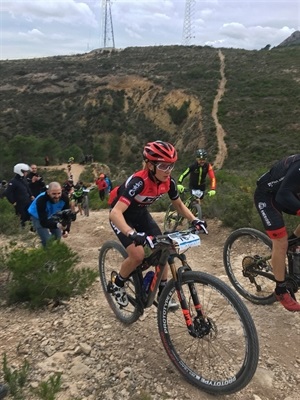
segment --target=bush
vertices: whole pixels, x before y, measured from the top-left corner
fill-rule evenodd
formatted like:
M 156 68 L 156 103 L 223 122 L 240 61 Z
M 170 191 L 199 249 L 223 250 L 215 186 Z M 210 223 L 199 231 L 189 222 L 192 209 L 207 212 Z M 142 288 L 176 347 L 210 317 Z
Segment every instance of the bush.
M 15 213 L 14 207 L 10 204 L 6 198 L 2 199 L 0 199 L 0 234 L 11 235 L 13 235 L 17 233 L 19 228 L 20 222 L 19 218 Z
M 62 242 L 50 241 L 46 248 L 30 249 L 17 249 L 11 252 L 8 256 L 6 262 L 7 269 L 11 272 L 11 278 L 8 284 L 7 297 L 8 303 L 23 302 L 28 302 L 29 307 L 34 308 L 43 306 L 53 299 L 56 302 L 62 299 L 68 299 L 72 296 L 82 293 L 92 284 L 98 274 L 94 271 L 87 269 L 75 270 L 74 268 L 79 260 L 78 255 Z

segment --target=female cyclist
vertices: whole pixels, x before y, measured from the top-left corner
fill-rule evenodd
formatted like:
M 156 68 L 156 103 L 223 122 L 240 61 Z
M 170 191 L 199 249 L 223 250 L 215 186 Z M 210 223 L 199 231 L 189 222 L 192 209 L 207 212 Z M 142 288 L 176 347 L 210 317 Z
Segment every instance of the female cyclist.
M 112 290 L 118 304 L 124 307 L 128 305 L 128 298 L 124 287 L 124 283 L 131 273 L 142 261 L 144 257 L 144 250 L 142 246 L 145 242 L 147 236 L 156 236 L 161 234 L 161 230 L 150 214 L 147 207 L 163 195 L 167 193 L 175 209 L 192 223 L 198 229 L 207 233 L 205 222 L 197 219 L 183 203 L 180 199 L 175 180 L 171 176 L 171 172 L 174 168 L 177 157 L 177 153 L 172 144 L 162 141 L 148 142 L 143 150 L 144 168 L 130 176 L 122 185 L 113 189 L 110 195 L 109 202 L 112 208 L 110 214 L 110 223 L 115 233 L 122 244 L 126 249 L 128 257 L 122 262 L 119 273 L 116 277 L 112 285 Z M 164 273 L 159 289 L 158 295 L 159 297 L 167 281 L 167 268 Z

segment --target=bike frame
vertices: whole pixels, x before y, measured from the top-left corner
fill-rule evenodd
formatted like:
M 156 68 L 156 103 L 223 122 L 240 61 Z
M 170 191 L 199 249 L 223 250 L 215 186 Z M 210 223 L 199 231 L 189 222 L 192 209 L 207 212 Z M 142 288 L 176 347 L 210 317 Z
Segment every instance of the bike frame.
M 186 255 L 174 253 L 169 249 L 170 243 L 167 247 L 157 248 L 152 254 L 147 257 L 145 257 L 142 264 L 130 275 L 137 274 L 139 278 L 141 291 L 137 296 L 142 315 L 145 308 L 150 308 L 153 304 L 157 307 L 158 303 L 154 300 L 164 271 L 168 264 L 171 270 L 172 276 L 175 282 L 175 288 L 177 293 L 183 316 L 185 320 L 187 328 L 190 334 L 195 337 L 197 336 L 194 331 L 193 322 L 185 296 L 181 286 L 182 274 L 186 271 L 192 271 L 186 261 Z M 154 274 L 148 293 L 143 293 L 142 289 L 143 277 L 143 271 L 155 266 L 155 268 Z M 190 290 L 191 295 L 197 316 L 196 318 L 203 318 L 202 307 L 193 283 L 188 285 Z M 175 258 L 179 258 L 183 266 L 176 269 L 175 262 Z M 159 252 L 161 253 L 158 262 L 154 265 L 154 261 L 157 257 Z M 129 301 L 133 304 L 135 304 L 135 300 L 129 295 Z

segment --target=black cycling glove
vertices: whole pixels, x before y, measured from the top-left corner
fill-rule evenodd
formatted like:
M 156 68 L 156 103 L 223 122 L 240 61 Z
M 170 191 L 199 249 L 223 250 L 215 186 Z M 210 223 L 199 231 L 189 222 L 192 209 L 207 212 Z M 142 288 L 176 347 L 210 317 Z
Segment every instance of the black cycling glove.
M 129 238 L 132 239 L 136 246 L 140 245 L 144 245 L 146 242 L 147 234 L 144 232 L 133 232 L 128 235 Z
M 198 219 L 196 219 L 192 221 L 192 226 L 196 228 L 199 231 L 203 233 L 208 234 L 207 225 L 206 221 Z

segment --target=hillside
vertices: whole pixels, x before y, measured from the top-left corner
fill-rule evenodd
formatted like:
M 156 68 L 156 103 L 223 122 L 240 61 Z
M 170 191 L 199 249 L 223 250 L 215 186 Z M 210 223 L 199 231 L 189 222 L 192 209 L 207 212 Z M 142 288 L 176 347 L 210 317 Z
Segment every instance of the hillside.
M 295 153 L 295 139 L 299 136 L 300 72 L 300 47 L 283 47 L 270 50 L 250 51 L 234 49 L 218 49 L 196 46 L 158 46 L 141 48 L 127 48 L 121 51 L 95 51 L 84 55 L 50 57 L 40 59 L 5 61 L 0 62 L 1 77 L 0 96 L 2 106 L 0 112 L 0 144 L 4 150 L 0 165 L 1 170 L 5 171 L 8 165 L 21 160 L 29 162 L 33 159 L 40 164 L 47 153 L 54 162 L 63 162 L 71 153 L 79 159 L 85 154 L 93 154 L 95 159 L 108 164 L 112 170 L 129 165 L 139 166 L 141 161 L 141 147 L 145 142 L 158 139 L 171 141 L 177 146 L 182 165 L 192 158 L 196 147 L 206 147 L 218 167 L 237 169 L 265 165 L 285 154 Z

